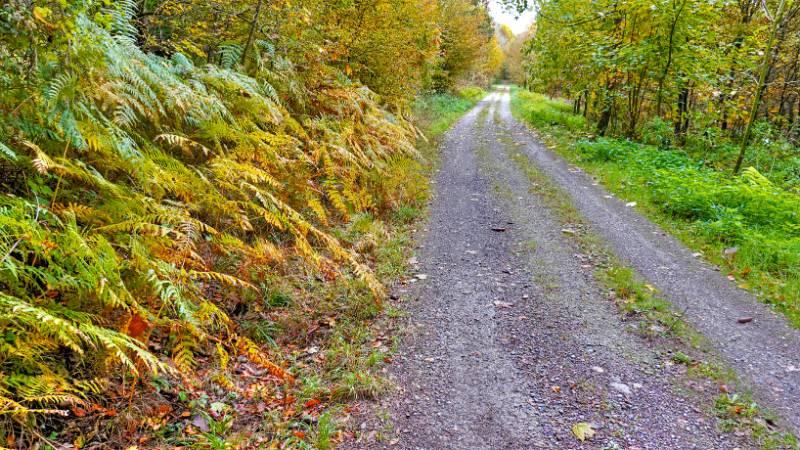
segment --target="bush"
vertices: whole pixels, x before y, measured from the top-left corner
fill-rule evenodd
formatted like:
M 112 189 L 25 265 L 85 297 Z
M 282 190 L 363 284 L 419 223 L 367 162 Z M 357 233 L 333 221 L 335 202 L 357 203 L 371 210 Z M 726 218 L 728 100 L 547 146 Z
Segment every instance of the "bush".
M 625 159 L 635 145 L 629 142 L 601 138 L 595 141 L 585 140 L 581 140 L 574 144 L 575 148 L 580 156 L 582 160 L 593 162 L 604 162 L 619 161 Z
M 246 358 L 278 378 L 292 379 L 280 365 L 283 356 L 258 346 L 239 331 L 231 316 L 270 279 L 304 271 L 342 280 L 380 297 L 383 289 L 361 255 L 333 236 L 350 215 L 385 211 L 393 200 L 378 185 L 395 161 L 416 157 L 411 124 L 388 113 L 369 89 L 345 80 L 305 86 L 313 95 L 315 109 L 292 110 L 268 79 L 304 83 L 292 70 L 259 66 L 255 60 L 251 75 L 211 64 L 196 65 L 179 52 L 168 58 L 142 51 L 130 35 L 136 2 L 120 2 L 120 9 L 107 11 L 120 27 L 105 27 L 104 14 L 85 15 L 79 7 L 68 27 L 69 41 L 41 46 L 36 71 L 20 58 L 6 58 L 1 84 L 19 89 L 0 89 L 0 107 L 16 113 L 0 115 L 0 158 L 23 175 L 25 188 L 15 187 L 0 194 L 0 335 L 5 337 L 0 345 L 0 402 L 5 420 L 63 411 L 92 402 L 103 402 L 119 395 L 118 385 L 134 386 L 154 373 L 180 375 L 191 382 L 211 374 L 196 370 L 200 357 L 224 370 L 228 359 Z M 270 306 L 283 305 L 285 300 L 271 296 L 263 300 Z M 24 41 L 16 51 L 22 56 L 31 44 Z
M 457 95 L 461 98 L 469 101 L 475 103 L 479 101 L 484 98 L 488 94 L 485 90 L 479 87 L 472 86 L 462 88 L 457 91 Z
M 662 149 L 666 149 L 671 146 L 674 133 L 672 124 L 658 117 L 654 117 L 644 125 L 642 132 L 642 138 L 644 143 L 657 146 Z

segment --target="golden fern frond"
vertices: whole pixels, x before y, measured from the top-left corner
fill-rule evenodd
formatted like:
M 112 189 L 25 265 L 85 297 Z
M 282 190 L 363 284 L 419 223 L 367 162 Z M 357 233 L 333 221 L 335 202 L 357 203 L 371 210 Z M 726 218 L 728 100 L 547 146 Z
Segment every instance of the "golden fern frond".
M 257 290 L 257 288 L 251 284 L 245 281 L 230 275 L 211 271 L 202 272 L 193 270 L 187 271 L 187 276 L 192 279 L 207 281 L 215 281 L 224 285 Z
M 14 416 L 24 416 L 30 414 L 56 414 L 65 416 L 69 414 L 68 410 L 45 408 L 27 407 L 4 395 L 0 395 L 0 417 L 5 415 Z
M 327 213 L 325 209 L 319 199 L 315 196 L 309 196 L 306 202 L 309 208 L 312 210 L 323 225 L 328 225 L 328 218 Z
M 246 356 L 249 360 L 265 369 L 274 376 L 290 382 L 294 382 L 294 377 L 286 370 L 269 360 L 261 349 L 256 344 L 246 337 L 240 336 L 236 337 L 235 345 L 241 355 Z
M 154 236 L 161 237 L 166 236 L 170 233 L 170 229 L 162 226 L 147 222 L 144 222 L 138 219 L 132 219 L 97 228 L 97 231 L 110 234 L 119 233 L 132 233 L 147 236 Z
M 208 155 L 211 151 L 205 146 L 186 137 L 173 134 L 166 133 L 158 135 L 153 139 L 156 141 L 163 141 L 174 147 L 176 147 L 188 153 L 193 149 L 200 149 L 204 155 Z
M 182 372 L 189 373 L 193 370 L 197 363 L 194 355 L 197 345 L 197 338 L 185 332 L 178 333 L 177 341 L 172 349 L 172 359 L 175 364 Z

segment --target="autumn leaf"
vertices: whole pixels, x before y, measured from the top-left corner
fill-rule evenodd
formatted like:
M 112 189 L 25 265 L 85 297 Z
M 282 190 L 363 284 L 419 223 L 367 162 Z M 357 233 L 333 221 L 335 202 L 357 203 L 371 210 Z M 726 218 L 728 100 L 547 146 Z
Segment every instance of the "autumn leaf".
M 571 430 L 577 439 L 582 442 L 593 437 L 596 433 L 595 426 L 589 423 L 584 422 L 574 423 Z
M 133 314 L 129 321 L 127 325 L 127 334 L 133 338 L 138 339 L 143 336 L 148 327 L 148 323 L 143 317 L 138 314 Z
M 33 8 L 33 15 L 35 19 L 48 25 L 50 25 L 46 19 L 50 16 L 52 12 L 50 8 L 37 6 Z

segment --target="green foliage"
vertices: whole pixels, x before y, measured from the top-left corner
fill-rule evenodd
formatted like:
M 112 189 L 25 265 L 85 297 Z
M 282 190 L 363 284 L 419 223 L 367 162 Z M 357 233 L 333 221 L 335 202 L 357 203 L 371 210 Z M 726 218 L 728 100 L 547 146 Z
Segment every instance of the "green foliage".
M 762 449 L 797 449 L 800 445 L 794 435 L 774 431 L 773 426 L 776 419 L 773 414 L 760 408 L 748 395 L 730 394 L 720 394 L 715 401 L 715 411 L 720 420 L 721 428 L 726 431 L 750 432 L 759 442 Z
M 415 116 L 419 118 L 420 126 L 425 129 L 431 137 L 436 137 L 442 134 L 462 115 L 471 108 L 481 99 L 487 94 L 480 88 L 472 87 L 461 89 L 457 95 L 449 94 L 436 94 L 419 97 L 414 106 Z
M 479 87 L 475 86 L 471 86 L 467 87 L 464 87 L 458 90 L 457 93 L 458 97 L 466 100 L 474 104 L 484 98 L 488 94 L 485 90 Z
M 586 125 L 583 117 L 572 114 L 571 107 L 563 101 L 551 99 L 543 95 L 523 90 L 515 89 L 515 94 L 512 100 L 514 109 L 527 121 L 536 126 L 546 126 L 561 125 L 572 131 L 579 131 L 584 129 Z
M 642 132 L 642 141 L 647 144 L 655 145 L 663 149 L 668 149 L 671 145 L 673 137 L 673 128 L 671 124 L 659 117 L 654 117 L 644 125 Z
M 796 100 L 800 41 L 795 37 L 800 24 L 800 3 L 791 0 L 728 2 L 706 2 L 697 0 L 629 1 L 623 4 L 606 0 L 546 0 L 537 5 L 537 23 L 523 50 L 526 87 L 574 102 L 575 110 L 587 118 L 599 135 L 622 135 L 664 148 L 686 146 L 730 170 L 738 171 L 743 161 L 769 176 L 775 165 L 763 160 L 779 155 L 779 160 L 791 163 L 796 185 L 799 104 Z M 775 141 L 790 144 L 782 150 L 774 148 Z M 763 127 L 775 132 L 765 141 Z M 788 181 L 784 171 L 780 177 Z

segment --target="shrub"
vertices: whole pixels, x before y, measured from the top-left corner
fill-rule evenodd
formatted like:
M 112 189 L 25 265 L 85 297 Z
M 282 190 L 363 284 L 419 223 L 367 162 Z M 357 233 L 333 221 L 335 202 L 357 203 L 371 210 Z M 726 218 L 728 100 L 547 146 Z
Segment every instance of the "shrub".
M 642 131 L 642 139 L 644 143 L 657 146 L 662 149 L 668 149 L 671 145 L 674 134 L 673 125 L 657 116 L 646 123 Z
M 488 93 L 483 89 L 476 86 L 468 86 L 458 90 L 457 95 L 461 98 L 473 103 L 477 102 L 485 97 Z

